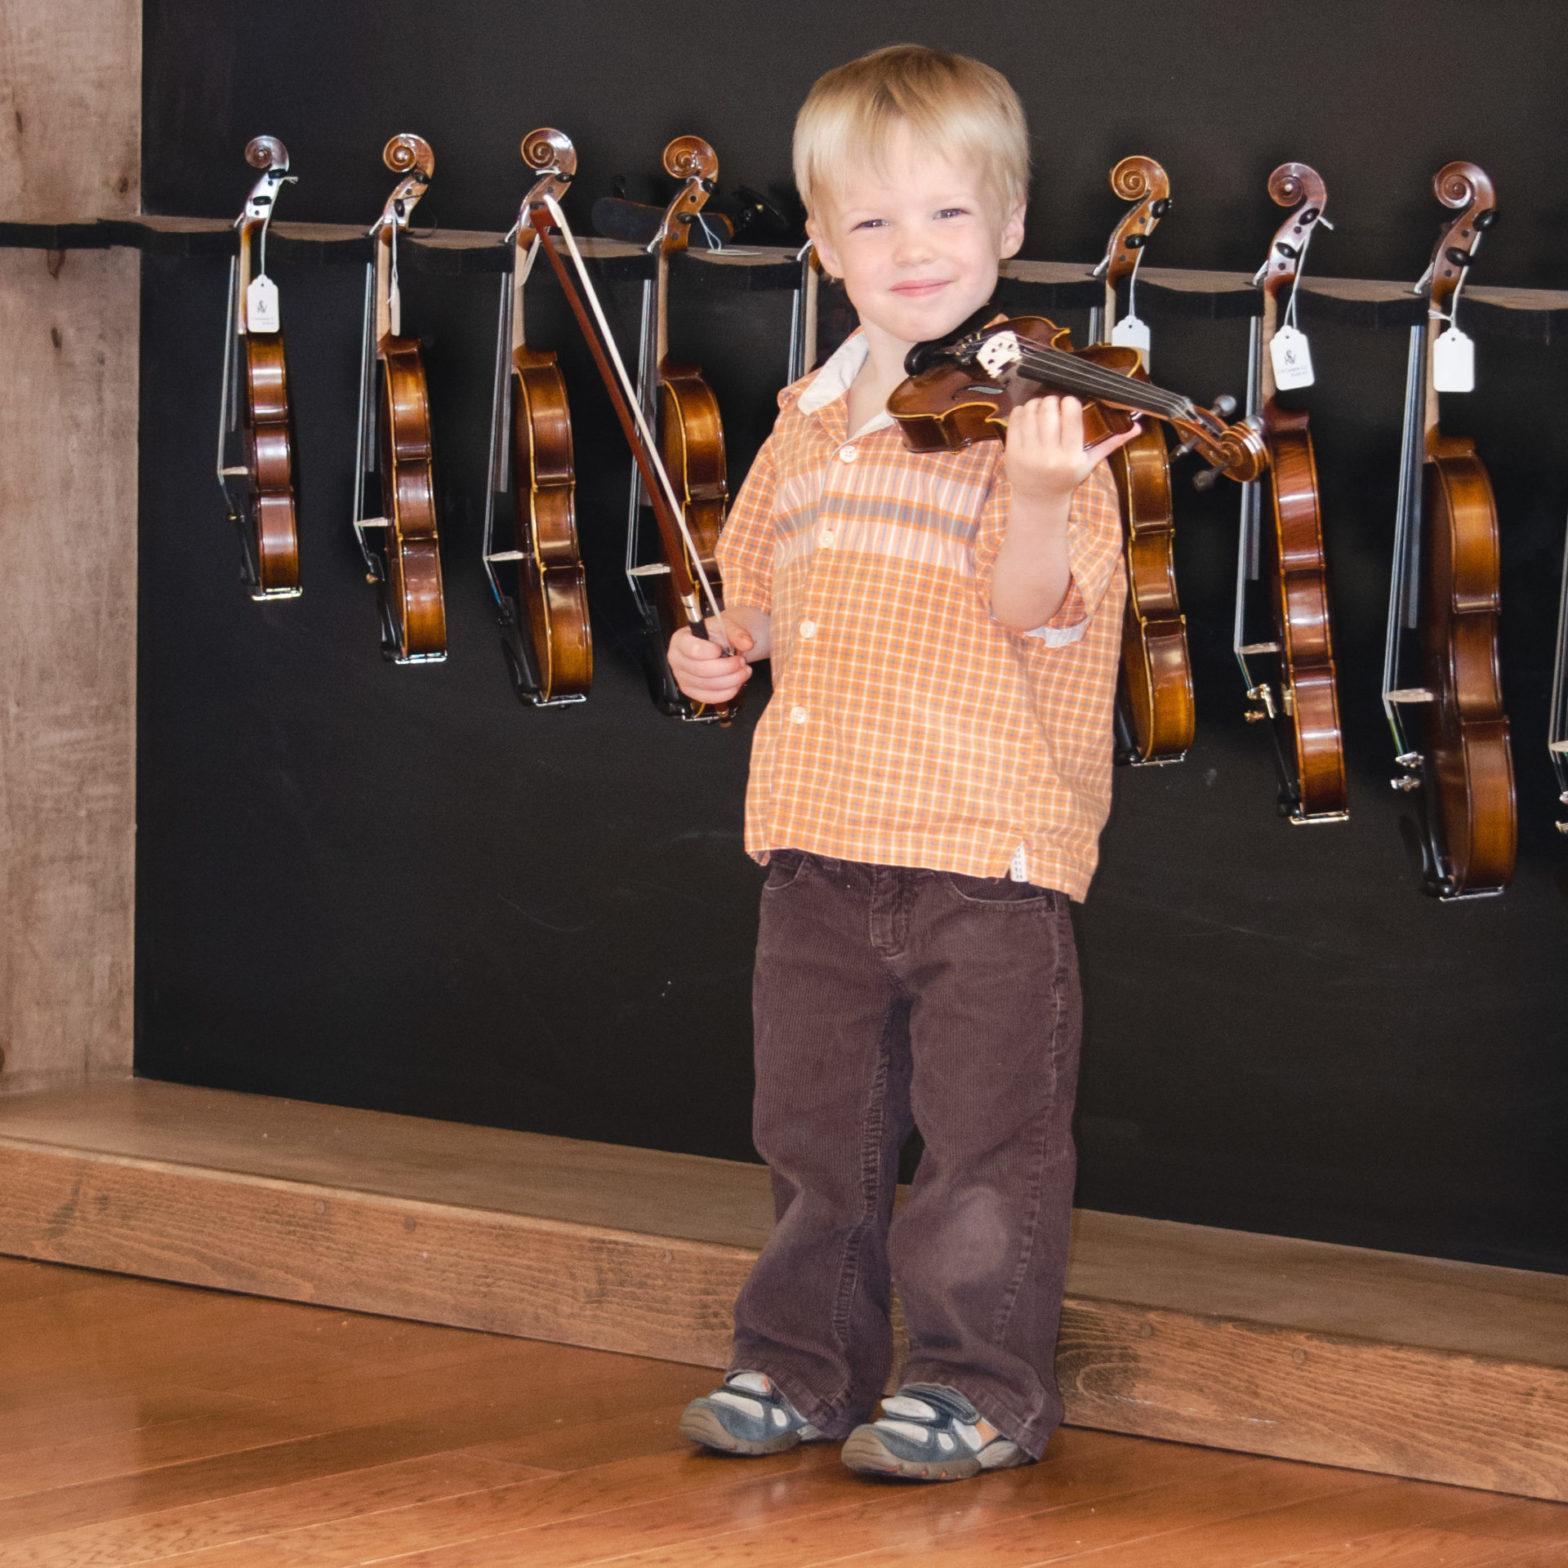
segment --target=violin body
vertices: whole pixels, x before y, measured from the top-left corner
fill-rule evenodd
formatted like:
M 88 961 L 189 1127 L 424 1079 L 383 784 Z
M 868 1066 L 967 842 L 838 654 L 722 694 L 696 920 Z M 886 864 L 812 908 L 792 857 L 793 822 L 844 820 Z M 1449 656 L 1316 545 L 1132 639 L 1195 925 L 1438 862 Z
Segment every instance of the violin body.
M 513 397 L 514 507 L 522 560 L 517 567 L 520 593 L 538 684 L 538 702 L 545 703 L 586 695 L 592 685 L 592 646 L 585 582 L 575 521 L 575 476 L 571 422 L 566 390 L 555 353 L 521 347 L 512 356 Z
M 971 366 L 939 363 L 901 383 L 889 397 L 887 407 L 899 425 L 906 447 L 917 452 L 953 450 L 983 441 L 1004 439 L 1009 415 L 1016 404 L 1051 389 L 1006 385 L 988 378 Z M 1069 332 L 1043 317 L 1013 317 L 1006 325 L 1020 337 L 1038 345 L 1066 350 L 1082 361 L 1101 366 L 1131 380 L 1144 378 L 1137 349 L 1102 344 L 1071 349 Z M 1134 416 L 1125 408 L 1096 400 L 1084 405 L 1086 446 L 1130 428 Z
M 1288 733 L 1294 765 L 1287 772 L 1282 803 L 1292 821 L 1341 820 L 1347 813 L 1347 791 L 1313 445 L 1305 413 L 1289 414 L 1275 406 L 1266 417 L 1271 476 L 1269 525 L 1262 531 L 1263 567 L 1269 579 L 1280 664 L 1280 701 L 1276 721 Z
M 1438 435 L 1430 444 L 1424 471 L 1422 626 L 1423 669 L 1432 700 L 1427 709 L 1425 772 L 1430 787 L 1428 809 L 1444 882 L 1453 893 L 1499 889 L 1511 881 L 1517 849 L 1517 816 L 1508 719 L 1503 710 L 1497 646 L 1500 558 L 1496 510 L 1488 473 L 1468 439 Z
M 1172 503 L 1167 449 L 1162 432 L 1151 426 L 1108 458 L 1116 485 L 1126 531 L 1125 554 L 1128 582 L 1122 644 L 1122 695 L 1130 738 L 1126 760 L 1143 764 L 1180 760 L 1191 745 L 1195 727 L 1195 707 L 1184 616 L 1180 610 L 1174 571 Z
M 418 339 L 388 336 L 377 347 L 382 373 L 380 477 L 387 529 L 385 553 L 388 654 L 400 662 L 438 659 L 446 653 L 446 628 L 438 533 L 429 402 L 426 378 Z
M 721 416 L 715 396 L 696 366 L 664 363 L 660 368 L 658 417 L 656 427 L 659 454 L 675 488 L 696 553 L 716 592 L 722 592 L 715 552 L 728 504 L 727 467 Z M 683 624 L 681 609 L 672 592 L 663 594 L 664 610 L 670 629 Z M 696 568 L 686 550 L 688 571 L 695 575 Z M 673 579 L 665 575 L 659 582 L 668 586 Z
M 246 525 L 254 551 L 254 597 L 265 599 L 299 595 L 299 556 L 294 485 L 295 469 L 284 348 L 281 333 L 263 335 L 247 333 L 245 339 L 245 393 L 243 415 L 246 462 Z

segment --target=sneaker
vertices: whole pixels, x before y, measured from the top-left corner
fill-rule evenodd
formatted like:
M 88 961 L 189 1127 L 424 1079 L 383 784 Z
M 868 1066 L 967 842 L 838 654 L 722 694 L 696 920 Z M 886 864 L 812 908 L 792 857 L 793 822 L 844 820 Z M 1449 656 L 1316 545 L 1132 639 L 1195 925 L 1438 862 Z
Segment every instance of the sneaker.
M 1012 1467 L 1032 1462 L 1016 1443 L 998 1434 L 987 1437 L 981 1429 L 982 1418 L 969 1400 L 950 1386 L 910 1383 L 882 1402 L 882 1416 L 855 1429 L 843 1445 L 843 1463 L 857 1472 L 916 1480 L 959 1480 L 985 1471 Z
M 682 1436 L 700 1445 L 728 1453 L 751 1456 L 775 1454 L 805 1442 L 822 1441 L 822 1433 L 805 1419 L 765 1374 L 745 1371 L 728 1374 L 721 1389 L 692 1401 L 682 1415 L 679 1427 Z

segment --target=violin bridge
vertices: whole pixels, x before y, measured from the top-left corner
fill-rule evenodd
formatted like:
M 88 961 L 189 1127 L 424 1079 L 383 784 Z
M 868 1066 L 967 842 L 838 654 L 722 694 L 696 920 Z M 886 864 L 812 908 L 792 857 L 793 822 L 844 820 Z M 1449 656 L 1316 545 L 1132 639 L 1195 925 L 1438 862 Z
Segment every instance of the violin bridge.
M 384 529 L 390 527 L 390 520 L 385 517 L 372 517 L 357 520 L 354 525 L 357 530 L 370 529 Z
M 1417 703 L 1434 701 L 1434 696 L 1430 689 L 1422 687 L 1393 689 L 1386 694 L 1388 701 L 1398 703 Z M 1418 754 L 1415 759 L 1419 762 Z
M 666 562 L 655 562 L 644 565 L 629 568 L 627 575 L 633 577 L 648 577 L 669 574 L 671 569 Z
M 519 562 L 529 558 L 523 551 L 513 549 L 488 554 L 483 558 L 490 563 Z

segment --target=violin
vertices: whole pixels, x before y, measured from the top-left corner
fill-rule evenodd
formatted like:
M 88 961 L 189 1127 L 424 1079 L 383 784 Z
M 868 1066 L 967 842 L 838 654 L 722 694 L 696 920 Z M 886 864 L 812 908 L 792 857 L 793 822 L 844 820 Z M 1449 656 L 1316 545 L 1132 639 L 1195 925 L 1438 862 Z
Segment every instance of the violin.
M 916 344 L 905 358 L 908 378 L 892 391 L 887 404 L 910 451 L 955 450 L 979 441 L 1003 438 L 1010 410 L 1020 402 L 1045 394 L 1070 394 L 1083 400 L 1086 447 L 1129 429 L 1138 415 L 1169 422 L 1183 440 L 1176 456 L 1195 450 L 1211 468 L 1194 479 L 1204 489 L 1221 473 L 1242 483 L 1260 476 L 1268 459 L 1260 431 L 1252 423 L 1226 423 L 1236 404 L 1226 396 L 1209 409 L 1149 382 L 1137 349 L 1109 344 L 1072 349 L 1069 331 L 1041 317 L 1025 316 L 989 325 L 966 324 L 952 342 Z
M 564 381 L 554 351 L 529 349 L 526 341 L 524 291 L 538 248 L 533 226 L 547 193 L 560 200 L 576 170 L 576 151 L 561 131 L 543 127 L 524 138 L 521 157 L 539 175 L 523 202 L 512 234 L 513 266 L 502 279 L 490 445 L 491 484 L 486 507 L 484 561 L 500 620 L 503 650 L 516 694 L 533 706 L 554 706 L 585 701 L 592 681 L 592 644 L 584 575 L 575 523 L 575 477 L 571 420 Z M 497 552 L 493 543 L 494 511 L 510 490 L 517 547 Z M 516 564 L 517 596 L 503 590 L 495 567 Z
M 651 398 L 661 466 L 670 477 L 685 524 L 680 548 L 696 552 L 686 560 L 687 576 L 695 575 L 697 563 L 717 594 L 722 593 L 715 552 L 728 501 L 726 461 L 722 423 L 717 401 L 697 366 L 671 360 L 668 339 L 668 283 L 670 256 L 688 247 L 690 230 L 714 189 L 719 167 L 714 148 L 696 135 L 672 139 L 663 152 L 665 172 L 684 182 L 666 209 L 655 240 L 656 270 L 653 286 L 653 332 L 644 334 L 644 357 L 639 384 L 645 407 Z M 694 703 L 678 690 L 665 664 L 664 651 L 674 630 L 685 621 L 674 573 L 664 570 L 645 578 L 656 585 L 651 599 L 642 599 L 655 655 L 655 698 L 662 709 L 687 721 L 728 723 L 740 709 L 740 697 L 720 708 Z
M 1243 489 L 1233 645 L 1251 704 L 1246 719 L 1268 724 L 1280 777 L 1279 810 L 1294 825 L 1347 820 L 1347 795 L 1314 450 L 1306 411 L 1286 409 L 1278 400 L 1277 355 L 1296 384 L 1310 384 L 1310 356 L 1293 323 L 1295 291 L 1306 249 L 1319 223 L 1325 227 L 1326 186 L 1316 171 L 1302 163 L 1285 163 L 1271 173 L 1267 188 L 1275 204 L 1295 208 L 1276 232 L 1266 259 L 1253 281 L 1264 290 L 1263 312 L 1251 325 L 1248 412 L 1261 420 L 1270 458 L 1267 478 Z M 1245 631 L 1248 583 L 1261 577 L 1271 585 L 1272 637 L 1250 642 Z M 1255 679 L 1248 659 L 1260 656 L 1274 660 L 1276 679 Z M 1268 521 L 1263 518 L 1263 490 L 1268 494 Z
M 1123 627 L 1121 681 L 1117 705 L 1118 759 L 1138 766 L 1181 761 L 1192 742 L 1195 724 L 1194 696 L 1184 617 L 1180 610 L 1175 579 L 1173 513 L 1168 452 L 1163 432 L 1150 425 L 1107 459 L 1118 491 L 1126 534 L 1124 550 L 1128 585 Z M 1148 238 L 1170 207 L 1169 180 L 1164 168 L 1151 158 L 1135 156 L 1122 159 L 1109 174 L 1116 195 L 1133 203 L 1112 232 L 1104 257 L 1091 275 L 1105 280 L 1105 305 L 1091 314 L 1090 339 L 1141 348 L 1145 372 L 1148 367 L 1148 336 L 1133 307 L 1135 280 Z M 1118 290 L 1124 279 L 1128 284 L 1128 315 L 1118 319 Z
M 261 172 L 236 223 L 239 249 L 230 266 L 216 475 L 241 541 L 241 578 L 255 600 L 294 598 L 300 594 L 294 459 L 284 346 L 277 310 L 277 289 L 265 272 L 265 236 L 280 186 L 291 181 L 287 149 L 276 137 L 254 138 L 245 149 L 246 162 Z M 238 443 L 237 462 L 229 454 Z
M 1432 183 L 1437 199 L 1456 214 L 1443 227 L 1426 271 L 1413 290 L 1428 295 L 1427 320 L 1412 329 L 1400 487 L 1385 655 L 1383 702 L 1396 747 L 1395 789 L 1423 793 L 1424 879 L 1427 889 L 1446 901 L 1501 893 L 1512 877 L 1517 849 L 1516 802 L 1508 719 L 1503 710 L 1497 646 L 1500 558 L 1495 502 L 1488 474 L 1471 440 L 1441 431 L 1440 394 L 1473 386 L 1473 346 L 1454 321 L 1458 297 L 1480 239 L 1496 220 L 1495 192 L 1488 174 L 1470 162 L 1452 162 L 1439 170 Z M 1419 633 L 1418 684 L 1405 684 L 1407 634 Z M 1409 709 L 1420 745 L 1407 741 L 1402 715 Z
M 387 167 L 401 176 L 370 234 L 373 256 L 367 267 L 353 525 L 370 581 L 379 587 L 383 656 L 398 664 L 441 662 L 446 656 L 446 628 L 435 491 L 429 398 L 419 339 L 402 335 L 396 244 L 433 174 L 433 151 L 421 137 L 405 133 L 389 139 L 382 156 Z M 364 513 L 365 484 L 378 470 L 383 515 L 368 518 Z
M 707 641 L 710 635 L 703 613 L 704 599 L 716 620 L 718 640 L 725 655 L 734 654 L 725 637 L 714 577 L 706 569 L 661 452 L 652 417 L 645 409 L 620 354 L 607 318 L 579 248 L 557 199 L 546 189 L 530 218 L 533 232 L 558 279 L 601 376 L 633 456 L 634 471 L 654 513 L 664 556 L 663 563 L 628 570 L 635 586 L 638 576 L 657 575 L 668 577 L 668 596 L 691 634 Z M 719 710 L 692 703 L 690 717 L 726 720 L 736 705 Z M 553 237 L 557 232 L 571 256 L 577 281 L 569 274 Z M 657 652 L 668 676 L 662 646 Z M 639 492 L 633 488 L 633 507 Z

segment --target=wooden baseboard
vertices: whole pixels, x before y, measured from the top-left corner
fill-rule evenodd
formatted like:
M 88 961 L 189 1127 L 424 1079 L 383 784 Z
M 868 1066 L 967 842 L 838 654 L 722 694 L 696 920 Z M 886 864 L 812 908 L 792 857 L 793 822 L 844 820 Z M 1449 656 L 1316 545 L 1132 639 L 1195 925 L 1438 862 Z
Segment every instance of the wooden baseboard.
M 766 1173 L 751 1165 L 138 1081 L 101 1088 L 0 1098 L 0 1253 L 719 1367 L 727 1358 L 730 1306 L 770 1223 Z M 1079 1211 L 1058 1364 L 1072 1424 L 1568 1501 L 1568 1278 Z

